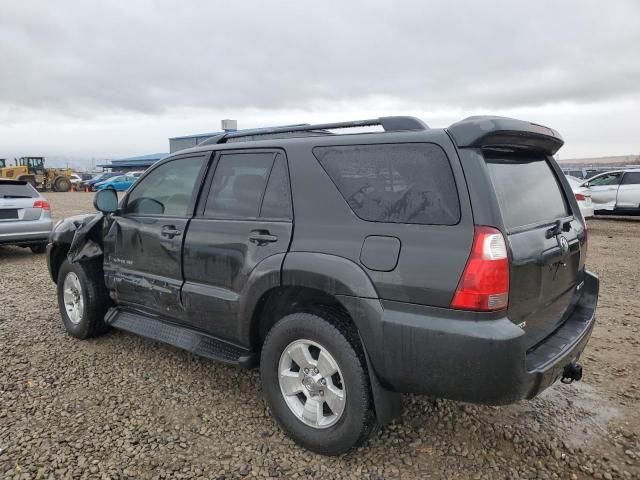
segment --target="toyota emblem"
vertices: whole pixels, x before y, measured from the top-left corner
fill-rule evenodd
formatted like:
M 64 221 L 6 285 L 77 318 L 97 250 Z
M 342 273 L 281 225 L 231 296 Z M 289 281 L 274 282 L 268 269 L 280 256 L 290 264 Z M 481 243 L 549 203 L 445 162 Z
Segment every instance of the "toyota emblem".
M 559 245 L 563 254 L 567 253 L 569 250 L 569 245 L 567 240 L 564 236 L 560 236 L 559 239 Z

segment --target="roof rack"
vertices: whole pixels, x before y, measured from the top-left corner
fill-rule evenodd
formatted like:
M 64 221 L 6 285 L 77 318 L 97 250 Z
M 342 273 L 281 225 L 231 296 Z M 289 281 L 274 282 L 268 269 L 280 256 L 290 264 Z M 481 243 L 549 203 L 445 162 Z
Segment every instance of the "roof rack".
M 337 129 L 376 126 L 382 126 L 385 132 L 412 131 L 418 131 L 425 130 L 429 128 L 425 123 L 415 117 L 405 116 L 390 116 L 375 119 L 361 120 L 309 125 L 300 125 L 265 128 L 232 132 L 227 132 L 213 137 L 199 144 L 198 146 L 225 143 L 227 140 L 242 137 L 248 137 L 286 133 L 323 131 Z

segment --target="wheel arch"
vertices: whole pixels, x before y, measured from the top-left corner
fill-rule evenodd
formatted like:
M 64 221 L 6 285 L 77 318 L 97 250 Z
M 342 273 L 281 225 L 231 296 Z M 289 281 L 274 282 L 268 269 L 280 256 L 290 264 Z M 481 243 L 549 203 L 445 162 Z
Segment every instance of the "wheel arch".
M 54 283 L 57 283 L 58 275 L 61 267 L 66 257 L 70 247 L 70 243 L 52 243 L 48 251 L 47 262 L 48 262 L 49 270 L 50 275 Z

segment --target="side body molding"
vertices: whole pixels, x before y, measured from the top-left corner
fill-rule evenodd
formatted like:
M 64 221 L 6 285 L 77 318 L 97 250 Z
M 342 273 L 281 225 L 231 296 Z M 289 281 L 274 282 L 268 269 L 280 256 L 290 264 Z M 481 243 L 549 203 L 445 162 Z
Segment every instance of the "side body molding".
M 314 288 L 333 295 L 342 295 L 378 299 L 378 294 L 370 278 L 359 265 L 348 259 L 334 255 L 310 252 L 291 252 L 286 255 L 282 273 L 282 286 L 296 286 Z

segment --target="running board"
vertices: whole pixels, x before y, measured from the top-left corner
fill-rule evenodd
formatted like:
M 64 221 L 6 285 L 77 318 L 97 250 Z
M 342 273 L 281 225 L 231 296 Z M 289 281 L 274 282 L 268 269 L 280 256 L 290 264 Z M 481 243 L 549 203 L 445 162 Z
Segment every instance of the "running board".
M 253 368 L 257 363 L 256 353 L 251 351 L 197 331 L 137 313 L 121 310 L 117 308 L 111 308 L 105 316 L 105 323 L 116 328 L 144 337 L 180 348 L 201 356 L 221 362 L 246 368 Z

